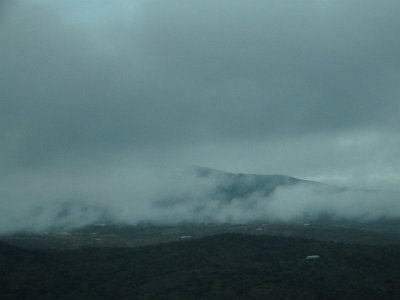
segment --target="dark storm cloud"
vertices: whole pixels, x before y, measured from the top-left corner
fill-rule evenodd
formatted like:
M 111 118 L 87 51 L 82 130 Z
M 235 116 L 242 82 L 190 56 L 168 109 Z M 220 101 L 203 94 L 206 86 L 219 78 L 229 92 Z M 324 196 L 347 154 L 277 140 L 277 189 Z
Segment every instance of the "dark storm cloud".
M 84 5 L 78 1 L 31 1 L 0 1 L 0 167 L 0 174 L 4 179 L 3 196 L 10 200 L 20 198 L 18 203 L 35 202 L 22 195 L 13 195 L 12 190 L 21 188 L 26 195 L 38 195 L 39 186 L 47 190 L 46 182 L 59 188 L 49 190 L 47 198 L 63 197 L 69 193 L 92 195 L 90 191 L 106 181 L 99 173 L 124 173 L 123 186 L 129 186 L 127 178 L 137 181 L 149 166 L 156 169 L 179 163 L 194 163 L 231 168 L 283 173 L 327 179 L 342 175 L 341 182 L 375 170 L 374 177 L 377 181 L 396 181 L 394 166 L 400 166 L 393 149 L 399 145 L 399 117 L 400 42 L 398 35 L 400 2 L 393 0 L 375 1 L 371 0 L 243 1 L 236 0 L 204 1 L 138 1 L 88 2 Z M 109 187 L 113 190 L 126 190 L 116 183 Z M 129 172 L 123 165 L 129 161 Z M 40 184 L 33 187 L 32 181 Z
M 31 1 L 27 4 L 19 2 L 16 8 L 3 18 L 1 31 L 2 99 L 2 134 L 7 136 L 9 149 L 19 161 L 36 161 L 66 153 L 106 152 L 110 148 L 202 142 L 208 139 L 238 140 L 256 137 L 265 138 L 322 131 L 336 131 L 362 127 L 389 130 L 398 128 L 398 79 L 400 44 L 396 30 L 400 24 L 394 13 L 400 6 L 396 1 L 335 1 L 324 11 L 322 1 L 216 1 L 146 1 L 139 6 L 139 12 L 130 19 L 119 20 L 118 9 L 106 20 L 98 20 L 98 26 L 74 26 L 62 19 L 62 11 L 40 2 Z M 115 3 L 122 11 L 125 1 Z
M 396 90 L 395 84 L 399 65 L 398 55 L 399 43 L 394 29 L 399 25 L 395 15 L 388 14 L 388 10 L 395 11 L 399 5 L 394 2 L 389 3 L 383 8 L 370 2 L 335 2 L 333 10 L 322 13 L 317 1 L 267 1 L 246 3 L 242 1 L 199 2 L 178 6 L 171 2 L 159 1 L 155 7 L 151 6 L 145 11 L 146 23 L 145 39 L 156 58 L 166 65 L 168 70 L 176 74 L 182 73 L 182 83 L 189 82 L 200 88 L 192 98 L 200 102 L 198 114 L 207 116 L 207 122 L 220 136 L 247 136 L 305 132 L 328 129 L 345 129 L 351 127 L 374 125 L 384 122 L 396 106 L 396 97 L 385 94 L 391 89 Z

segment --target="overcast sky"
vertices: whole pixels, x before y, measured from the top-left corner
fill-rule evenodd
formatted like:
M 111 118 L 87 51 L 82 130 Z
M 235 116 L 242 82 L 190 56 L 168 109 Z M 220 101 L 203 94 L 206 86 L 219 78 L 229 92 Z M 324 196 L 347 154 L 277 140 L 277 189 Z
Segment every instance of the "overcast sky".
M 79 181 L 81 185 L 102 181 L 107 182 L 107 175 L 133 182 L 144 172 L 167 172 L 171 166 L 198 165 L 234 172 L 269 174 L 283 174 L 335 184 L 365 188 L 395 189 L 400 183 L 400 38 L 400 0 L 203 0 L 199 1 L 167 0 L 86 0 L 0 0 L 0 183 L 3 199 L 16 199 L 15 189 L 32 195 L 32 189 L 24 190 L 35 182 L 42 186 L 69 191 L 69 182 Z

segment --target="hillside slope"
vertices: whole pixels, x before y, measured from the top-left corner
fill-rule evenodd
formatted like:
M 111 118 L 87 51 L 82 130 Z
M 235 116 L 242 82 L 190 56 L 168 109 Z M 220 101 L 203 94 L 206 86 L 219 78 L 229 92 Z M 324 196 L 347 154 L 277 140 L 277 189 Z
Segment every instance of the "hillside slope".
M 79 250 L 61 251 L 29 251 L 0 244 L 0 299 L 6 299 L 263 299 L 396 299 L 400 299 L 400 246 L 370 246 L 352 245 L 282 237 L 257 236 L 236 234 L 225 234 L 195 240 L 169 243 L 137 248 L 84 248 Z M 307 255 L 319 255 L 320 259 L 312 261 L 304 260 Z

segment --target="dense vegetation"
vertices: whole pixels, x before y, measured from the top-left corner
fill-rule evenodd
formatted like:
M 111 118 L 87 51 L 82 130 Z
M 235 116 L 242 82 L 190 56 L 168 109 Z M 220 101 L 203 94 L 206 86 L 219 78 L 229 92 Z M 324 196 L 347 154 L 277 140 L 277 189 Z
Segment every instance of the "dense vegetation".
M 0 299 L 180 299 L 358 299 L 400 299 L 400 246 L 373 246 L 344 244 L 286 237 L 259 236 L 236 234 L 225 234 L 198 239 L 136 248 L 85 248 L 74 250 L 57 251 L 53 250 L 28 250 L 0 243 Z M 304 257 L 315 254 L 321 255 L 319 260 L 307 261 Z

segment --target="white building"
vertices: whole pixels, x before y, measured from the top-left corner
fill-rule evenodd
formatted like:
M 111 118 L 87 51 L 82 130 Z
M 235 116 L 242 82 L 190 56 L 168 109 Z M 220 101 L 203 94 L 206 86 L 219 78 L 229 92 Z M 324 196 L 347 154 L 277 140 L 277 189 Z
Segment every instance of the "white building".
M 320 256 L 318 255 L 312 255 L 308 256 L 304 259 L 307 260 L 315 260 L 320 259 Z

